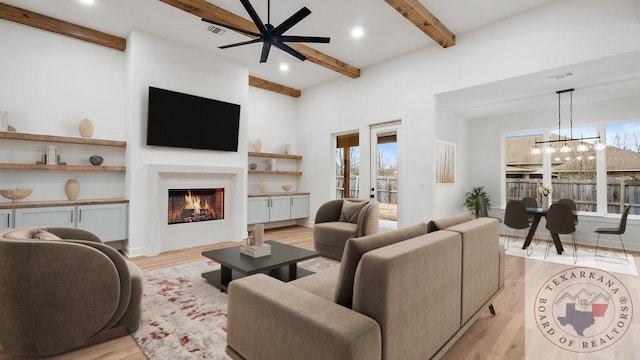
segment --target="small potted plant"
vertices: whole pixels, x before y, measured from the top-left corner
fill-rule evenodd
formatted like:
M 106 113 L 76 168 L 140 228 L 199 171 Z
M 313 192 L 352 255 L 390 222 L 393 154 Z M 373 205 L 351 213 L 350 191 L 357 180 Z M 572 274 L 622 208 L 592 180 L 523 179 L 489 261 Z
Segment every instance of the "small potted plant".
M 466 193 L 466 196 L 464 206 L 475 213 L 477 218 L 480 214 L 480 204 L 478 199 L 482 196 L 488 209 L 491 205 L 490 199 L 483 186 L 478 186 L 480 187 L 475 187 L 470 191 Z

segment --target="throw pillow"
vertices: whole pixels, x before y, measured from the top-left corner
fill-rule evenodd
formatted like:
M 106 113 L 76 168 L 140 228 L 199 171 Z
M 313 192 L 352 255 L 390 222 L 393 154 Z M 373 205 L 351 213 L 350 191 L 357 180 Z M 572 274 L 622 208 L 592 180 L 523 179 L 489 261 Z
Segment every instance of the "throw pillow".
M 335 302 L 348 308 L 352 308 L 353 291 L 356 269 L 362 257 L 367 252 L 382 247 L 426 234 L 427 228 L 425 223 L 420 223 L 412 226 L 386 232 L 358 238 L 352 238 L 347 241 L 340 266 L 339 275 L 336 289 Z
M 363 207 L 367 205 L 367 201 L 356 201 L 344 200 L 343 203 L 340 217 L 340 221 L 353 223 L 357 223 L 358 216 Z
M 49 232 L 44 229 L 38 229 L 38 231 L 34 235 L 33 239 L 46 240 L 61 240 L 61 238 L 54 234 Z

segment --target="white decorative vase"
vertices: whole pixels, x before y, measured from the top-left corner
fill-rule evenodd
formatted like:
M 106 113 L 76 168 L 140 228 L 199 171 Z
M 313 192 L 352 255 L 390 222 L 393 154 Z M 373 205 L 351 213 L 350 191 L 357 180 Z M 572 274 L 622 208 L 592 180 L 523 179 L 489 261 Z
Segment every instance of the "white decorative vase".
M 267 181 L 265 180 L 261 180 L 260 183 L 260 189 L 261 193 L 266 193 L 267 189 Z
M 86 118 L 82 119 L 79 125 L 79 131 L 82 137 L 85 138 L 91 138 L 93 134 L 94 128 L 94 127 L 90 119 Z
M 78 198 L 80 187 L 79 182 L 75 179 L 70 179 L 66 182 L 65 187 L 65 192 L 69 200 L 75 200 Z
M 549 196 L 543 196 L 542 199 L 542 207 L 544 210 L 548 210 L 549 206 Z

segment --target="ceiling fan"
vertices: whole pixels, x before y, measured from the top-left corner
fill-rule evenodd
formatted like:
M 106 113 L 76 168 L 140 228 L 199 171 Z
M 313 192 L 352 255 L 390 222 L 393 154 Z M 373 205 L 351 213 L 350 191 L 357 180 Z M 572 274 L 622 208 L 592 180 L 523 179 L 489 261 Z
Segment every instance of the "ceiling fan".
M 247 12 L 258 29 L 259 33 L 249 31 L 230 25 L 203 18 L 203 21 L 220 26 L 255 37 L 257 39 L 226 45 L 218 48 L 225 49 L 238 46 L 262 42 L 263 44 L 260 63 L 266 62 L 272 45 L 282 50 L 303 61 L 308 58 L 285 43 L 287 42 L 329 43 L 331 38 L 325 37 L 284 35 L 284 33 L 312 13 L 308 8 L 304 7 L 291 16 L 276 27 L 270 24 L 270 0 L 268 0 L 268 10 L 267 23 L 264 24 L 249 1 L 250 0 L 240 0 Z

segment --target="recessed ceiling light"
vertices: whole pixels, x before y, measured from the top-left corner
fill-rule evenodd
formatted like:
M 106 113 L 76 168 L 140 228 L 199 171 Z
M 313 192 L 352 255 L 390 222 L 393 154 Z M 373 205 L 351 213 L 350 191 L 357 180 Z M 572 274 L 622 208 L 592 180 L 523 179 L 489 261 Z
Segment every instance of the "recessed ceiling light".
M 354 38 L 361 38 L 364 34 L 364 29 L 360 26 L 355 26 L 351 31 L 351 36 Z
M 289 65 L 286 63 L 280 63 L 279 68 L 280 71 L 285 72 L 289 70 Z
M 95 4 L 95 0 L 77 0 L 80 2 L 87 5 L 91 5 Z

